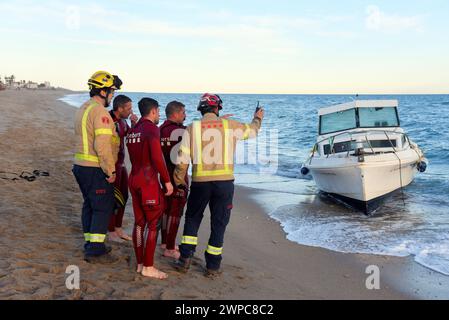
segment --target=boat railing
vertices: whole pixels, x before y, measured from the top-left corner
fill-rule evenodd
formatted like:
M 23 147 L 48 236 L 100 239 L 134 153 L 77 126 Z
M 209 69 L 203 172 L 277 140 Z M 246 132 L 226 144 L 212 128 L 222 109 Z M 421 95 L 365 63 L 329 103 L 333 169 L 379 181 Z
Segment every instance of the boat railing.
M 332 154 L 336 154 L 334 147 L 335 143 L 335 139 L 344 136 L 348 136 L 349 140 L 348 142 L 357 144 L 355 148 L 349 147 L 346 156 L 349 157 L 351 152 L 357 149 L 370 149 L 372 154 L 376 154 L 375 148 L 379 147 L 373 147 L 368 135 L 373 133 L 385 135 L 390 144 L 390 146 L 382 148 L 392 148 L 394 153 L 397 153 L 398 144 L 394 145 L 392 139 L 394 134 L 394 139 L 396 139 L 398 135 L 400 136 L 402 141 L 408 142 L 409 146 L 412 147 L 412 143 L 406 133 L 396 131 L 388 130 L 359 130 L 357 131 L 345 132 L 341 132 L 330 136 L 317 142 L 314 146 L 312 150 L 311 154 L 308 160 L 314 157 L 316 152 L 321 155 L 320 145 L 324 142 L 329 142 L 330 149 L 328 150 L 330 151 L 326 156 L 328 157 Z

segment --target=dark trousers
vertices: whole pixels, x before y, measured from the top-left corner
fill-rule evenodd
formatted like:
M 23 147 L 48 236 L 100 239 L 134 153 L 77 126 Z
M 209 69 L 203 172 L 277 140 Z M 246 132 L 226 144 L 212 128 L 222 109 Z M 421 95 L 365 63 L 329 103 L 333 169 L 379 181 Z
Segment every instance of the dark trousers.
M 108 228 L 109 220 L 114 208 L 114 202 L 113 185 L 108 183 L 105 175 L 101 168 L 89 167 L 74 165 L 72 171 L 76 179 L 82 193 L 84 201 L 82 211 L 82 220 L 83 230 L 86 242 L 84 247 L 86 255 L 92 255 L 96 256 L 104 254 L 106 250 L 104 242 Z
M 185 258 L 192 257 L 195 251 L 197 244 L 197 237 L 199 228 L 204 215 L 204 211 L 207 205 L 209 205 L 211 216 L 211 232 L 207 249 L 205 253 L 206 263 L 207 268 L 213 270 L 218 270 L 221 264 L 225 230 L 230 220 L 234 191 L 234 181 L 215 181 L 213 182 L 193 182 L 188 200 L 182 243 L 180 246 L 181 257 Z
M 126 204 L 129 196 L 128 189 L 128 173 L 126 167 L 122 164 L 116 164 L 116 180 L 114 185 L 122 194 L 124 198 L 125 202 L 125 207 L 116 208 L 111 216 L 108 229 L 109 232 L 114 232 L 116 228 L 120 228 L 122 227 Z

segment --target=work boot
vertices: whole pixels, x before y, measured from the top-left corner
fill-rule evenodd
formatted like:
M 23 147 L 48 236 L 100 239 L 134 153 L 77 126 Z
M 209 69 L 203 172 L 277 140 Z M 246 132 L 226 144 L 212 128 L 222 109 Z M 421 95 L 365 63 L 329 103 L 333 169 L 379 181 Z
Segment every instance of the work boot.
M 206 269 L 204 276 L 211 279 L 214 279 L 222 275 L 222 273 L 223 273 L 221 269 L 214 270 L 212 269 Z
M 96 248 L 96 250 L 92 250 L 90 243 L 86 243 L 84 246 L 84 251 L 86 255 L 86 252 L 89 252 L 88 255 L 98 255 L 107 254 L 111 252 L 112 250 L 112 246 L 111 246 L 104 244 L 104 251 L 103 248 Z
M 172 266 L 178 271 L 183 273 L 187 273 L 189 269 L 192 262 L 192 258 L 185 258 L 181 256 L 179 259 L 171 263 Z
M 100 255 L 84 254 L 84 260 L 89 263 L 106 263 L 104 264 L 111 263 L 117 261 L 117 258 L 109 254 L 112 250 L 112 246 L 105 245 L 105 251 L 104 253 Z
M 94 264 L 111 264 L 117 262 L 119 259 L 116 257 L 110 254 L 106 254 L 108 253 L 102 255 L 96 256 L 84 254 L 84 260 L 89 263 Z

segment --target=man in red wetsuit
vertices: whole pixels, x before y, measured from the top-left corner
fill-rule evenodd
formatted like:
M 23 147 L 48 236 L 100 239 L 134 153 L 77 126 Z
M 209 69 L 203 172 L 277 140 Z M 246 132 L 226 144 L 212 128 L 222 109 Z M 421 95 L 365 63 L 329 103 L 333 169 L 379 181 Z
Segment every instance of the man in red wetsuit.
M 118 95 L 113 102 L 113 110 L 109 111 L 112 118 L 118 135 L 120 139 L 120 145 L 118 155 L 118 159 L 115 166 L 116 170 L 116 178 L 114 186 L 114 191 L 116 207 L 114 212 L 111 217 L 108 229 L 109 240 L 118 242 L 122 242 L 123 240 L 130 241 L 133 239 L 122 230 L 123 218 L 128 197 L 128 173 L 124 161 L 125 157 L 124 140 L 130 128 L 126 120 L 126 119 L 130 118 L 133 127 L 137 122 L 138 118 L 132 111 L 132 100 L 128 97 L 124 95 Z
M 140 112 L 142 117 L 136 125 L 129 131 L 126 141 L 132 165 L 132 169 L 129 179 L 129 186 L 132 198 L 135 221 L 133 235 L 133 241 L 137 262 L 137 272 L 142 273 L 142 275 L 159 279 L 166 279 L 168 275 L 154 268 L 154 255 L 157 239 L 157 225 L 165 206 L 165 201 L 164 192 L 161 186 L 160 179 L 164 184 L 166 193 L 165 196 L 172 195 L 173 188 L 161 149 L 159 128 L 156 126 L 159 122 L 159 105 L 156 100 L 149 98 L 143 98 L 138 104 Z M 145 228 L 147 228 L 147 236 L 144 244 L 144 238 Z
M 160 130 L 161 141 L 162 149 L 171 180 L 173 185 L 173 175 L 176 165 L 173 160 L 177 158 L 177 150 L 173 149 L 181 140 L 186 127 L 183 124 L 186 118 L 185 105 L 176 101 L 171 101 L 166 108 L 166 114 L 167 120 L 161 125 Z M 180 221 L 187 201 L 187 191 L 175 189 L 173 194 L 165 199 L 167 204 L 162 217 L 161 233 L 162 235 L 161 247 L 165 249 L 164 256 L 179 259 L 180 255 L 179 250 L 176 249 L 175 243 Z M 185 181 L 188 186 L 188 177 L 186 173 Z M 175 153 L 172 155 L 172 150 Z

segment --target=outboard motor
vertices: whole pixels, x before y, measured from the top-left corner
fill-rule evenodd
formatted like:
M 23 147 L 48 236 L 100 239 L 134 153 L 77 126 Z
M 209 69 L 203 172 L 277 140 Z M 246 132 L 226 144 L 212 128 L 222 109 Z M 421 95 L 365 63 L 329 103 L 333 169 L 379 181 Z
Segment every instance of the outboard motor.
M 427 163 L 423 161 L 420 161 L 419 163 L 418 161 L 417 168 L 420 173 L 424 173 L 426 171 L 427 167 Z

